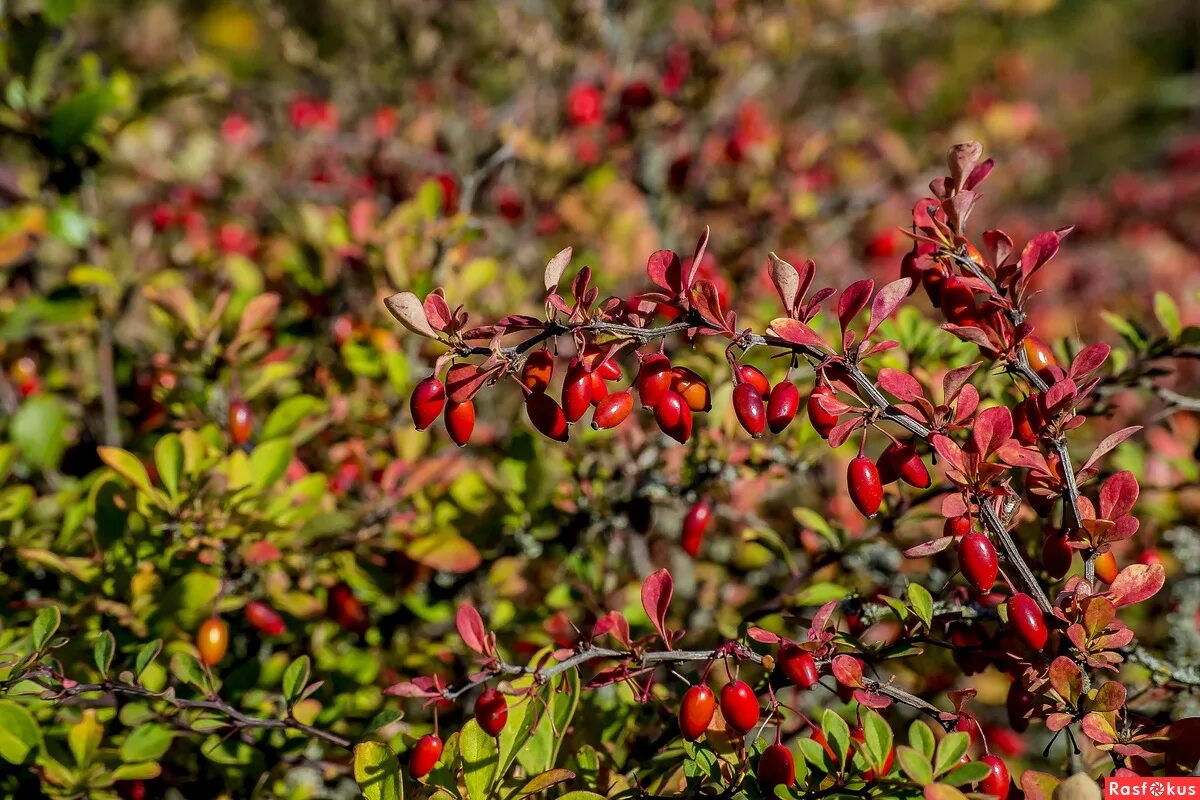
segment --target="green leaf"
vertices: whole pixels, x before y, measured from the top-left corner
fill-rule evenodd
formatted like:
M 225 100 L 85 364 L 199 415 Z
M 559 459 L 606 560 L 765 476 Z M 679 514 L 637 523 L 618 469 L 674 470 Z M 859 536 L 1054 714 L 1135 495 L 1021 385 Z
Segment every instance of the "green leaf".
M 485 733 L 474 719 L 467 722 L 460 731 L 459 748 L 463 771 L 463 776 L 467 791 L 467 800 L 486 800 L 497 773 L 498 759 L 498 749 L 496 740 Z
M 252 485 L 261 490 L 271 487 L 284 475 L 292 458 L 293 452 L 292 444 L 286 439 L 279 438 L 263 442 L 256 447 L 249 457 L 249 466 Z
M 174 655 L 171 661 L 171 672 L 181 681 L 194 687 L 207 694 L 211 689 L 209 681 L 199 661 L 189 653 L 179 652 Z
M 140 678 L 143 673 L 147 668 L 161 652 L 163 644 L 161 639 L 156 639 L 143 645 L 139 650 L 135 658 L 135 667 L 134 672 L 135 678 Z
M 1154 294 L 1154 309 L 1156 317 L 1172 340 L 1178 338 L 1181 331 L 1181 325 L 1179 311 L 1174 299 L 1167 293 L 1160 290 Z
M 970 745 L 969 735 L 965 732 L 957 731 L 947 734 L 939 743 L 936 750 L 935 769 L 936 774 L 940 775 L 954 767 Z
M 932 783 L 925 786 L 923 792 L 925 800 L 966 800 L 965 796 L 956 789 L 943 783 Z
M 1129 322 L 1122 317 L 1114 313 L 1102 310 L 1099 313 L 1102 319 L 1134 346 L 1139 348 L 1145 344 L 1145 339 L 1137 329 Z
M 299 698 L 308 682 L 310 671 L 310 661 L 308 655 L 302 655 L 291 662 L 285 671 L 283 677 L 283 694 L 290 708 Z
M 990 771 L 989 765 L 980 761 L 971 761 L 952 770 L 939 780 L 953 786 L 959 786 L 980 781 L 988 775 Z
M 29 710 L 13 701 L 0 699 L 0 757 L 12 764 L 24 764 L 41 749 L 42 743 L 41 732 L 36 721 Z
M 9 426 L 9 433 L 12 442 L 31 465 L 42 470 L 56 469 L 70 440 L 67 435 L 68 419 L 63 405 L 54 395 L 43 394 L 34 396 L 23 402 L 12 416 Z
M 97 453 L 103 462 L 135 488 L 147 494 L 153 494 L 153 487 L 150 481 L 149 475 L 143 463 L 132 453 L 120 448 L 103 446 L 97 448 Z
M 39 651 L 43 650 L 57 631 L 61 622 L 61 612 L 57 606 L 47 606 L 39 611 L 31 627 L 33 651 Z
M 155 463 L 159 478 L 169 497 L 173 499 L 177 498 L 179 493 L 179 487 L 183 472 L 184 456 L 183 444 L 179 436 L 173 432 L 160 438 L 154 447 Z
M 605 800 L 603 795 L 587 791 L 573 791 L 563 795 L 557 800 Z
M 326 407 L 325 402 L 315 397 L 307 395 L 299 395 L 288 398 L 275 407 L 266 420 L 260 433 L 260 439 L 265 440 L 277 437 L 290 435 L 305 418 L 323 413 Z
M 799 740 L 799 749 L 805 760 L 823 773 L 828 774 L 835 770 L 824 747 L 814 740 L 806 737 Z
M 929 726 L 921 720 L 914 720 L 910 726 L 908 739 L 910 746 L 922 753 L 928 759 L 932 759 L 935 751 L 936 740 Z
M 395 722 L 403 718 L 404 714 L 400 711 L 393 709 L 383 709 L 375 715 L 364 729 L 364 733 L 371 733 Z
M 836 713 L 829 709 L 825 709 L 822 716 L 822 729 L 830 748 L 834 754 L 836 766 L 841 767 L 845 764 L 850 745 L 850 733 L 848 724 Z
M 810 585 L 795 595 L 791 600 L 791 604 L 803 606 L 813 606 L 820 605 L 833 600 L 842 600 L 849 594 L 849 590 L 845 587 L 835 583 L 825 582 L 818 582 Z
M 901 745 L 896 750 L 896 755 L 901 768 L 910 779 L 919 785 L 924 786 L 933 782 L 933 771 L 929 759 L 922 753 L 910 747 Z
M 399 765 L 396 757 L 390 748 L 383 744 L 374 742 L 364 742 L 355 746 L 353 764 L 355 778 L 366 800 L 403 800 L 403 789 Z
M 80 143 L 95 127 L 101 117 L 113 105 L 114 99 L 107 86 L 85 89 L 59 103 L 51 112 L 47 125 L 47 136 L 57 151 L 61 153 Z
M 169 749 L 174 739 L 174 734 L 171 729 L 163 725 L 155 723 L 144 723 L 134 728 L 120 745 L 120 755 L 122 760 L 126 762 L 135 762 L 154 761 L 163 757 Z
M 927 628 L 931 626 L 933 614 L 933 598 L 926 588 L 915 582 L 909 584 L 907 590 L 908 598 L 914 612 Z
M 861 716 L 865 748 L 870 757 L 872 764 L 880 775 L 884 774 L 886 762 L 893 746 L 893 734 L 888 724 L 879 713 L 872 709 L 866 709 Z
M 575 778 L 575 773 L 565 769 L 551 769 L 529 779 L 516 793 L 515 797 L 523 797 L 541 793 L 552 787 Z
M 103 737 L 103 729 L 97 718 L 96 709 L 86 709 L 83 713 L 79 722 L 71 726 L 68 731 L 68 745 L 78 767 L 86 767 L 91 763 Z
M 94 659 L 98 669 L 102 677 L 107 677 L 114 655 L 116 646 L 113 634 L 109 631 L 103 631 L 96 639 L 94 646 Z
M 47 20 L 53 25 L 60 26 L 66 24 L 75 10 L 76 4 L 76 0 L 43 0 L 42 7 L 43 13 Z

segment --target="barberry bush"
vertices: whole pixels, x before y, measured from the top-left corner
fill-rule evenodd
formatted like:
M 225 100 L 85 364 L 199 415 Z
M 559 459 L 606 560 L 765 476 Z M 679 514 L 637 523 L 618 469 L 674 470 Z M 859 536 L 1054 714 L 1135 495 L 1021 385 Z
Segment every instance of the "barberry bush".
M 672 35 L 636 7 L 549 26 L 518 3 L 463 4 L 451 26 L 401 2 L 391 29 L 357 3 L 337 3 L 340 27 L 276 3 L 260 17 L 231 3 L 201 14 L 153 3 L 130 11 L 117 58 L 93 53 L 115 10 L 29 0 L 7 20 L 0 224 L 0 795 L 17 797 L 654 798 L 1097 797 L 1105 775 L 1190 775 L 1200 759 L 1196 391 L 1195 140 L 1170 144 L 1162 170 L 1131 171 L 1048 208 L 1027 201 L 1065 141 L 1111 157 L 1121 143 L 1072 140 L 1070 120 L 973 88 L 951 125 L 994 134 L 999 164 L 972 141 L 933 158 L 945 136 L 898 136 L 913 112 L 938 113 L 927 58 L 966 83 L 972 59 L 946 51 L 943 24 L 1007 65 L 1002 85 L 1052 93 L 1080 90 L 979 35 L 979 12 L 913 9 L 847 18 L 837 4 L 814 3 L 802 21 L 786 10 L 674 9 Z M 763 98 L 796 97 L 809 76 L 898 71 L 906 86 L 901 107 L 877 99 L 829 124 L 818 112 L 741 98 L 749 52 L 771 76 Z M 288 69 L 341 70 L 340 103 L 316 89 L 276 96 L 250 79 L 274 56 Z M 400 68 L 421 76 L 401 105 L 370 94 Z M 1050 30 L 1050 42 L 1093 23 L 1051 13 L 1018 29 Z M 497 44 L 530 58 L 521 70 L 477 57 Z M 846 57 L 872 44 L 895 53 L 881 65 Z M 162 41 L 201 47 L 186 71 Z M 793 59 L 797 28 L 811 50 Z

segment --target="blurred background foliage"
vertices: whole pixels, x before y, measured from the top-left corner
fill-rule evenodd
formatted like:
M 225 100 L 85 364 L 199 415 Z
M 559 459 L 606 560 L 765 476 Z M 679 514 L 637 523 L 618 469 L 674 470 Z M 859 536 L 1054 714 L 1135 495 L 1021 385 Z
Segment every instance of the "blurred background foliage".
M 1042 283 L 1034 323 L 1063 356 L 1096 339 L 1116 344 L 1118 373 L 1101 402 L 1113 418 L 1085 431 L 1090 441 L 1132 419 L 1151 423 L 1117 458 L 1144 478 L 1144 531 L 1123 562 L 1156 543 L 1168 557 L 1174 591 L 1147 605 L 1143 634 L 1151 644 L 1170 631 L 1176 657 L 1200 656 L 1196 547 L 1195 366 L 1155 361 L 1166 347 L 1195 347 L 1200 281 L 1200 7 L 1190 2 L 1008 0 L 884 2 L 623 2 L 332 0 L 188 3 L 115 0 L 0 0 L 0 366 L 0 650 L 27 647 L 36 610 L 57 603 L 69 641 L 56 653 L 69 677 L 91 679 L 93 637 L 110 630 L 124 659 L 147 639 L 164 638 L 167 655 L 190 652 L 198 623 L 215 612 L 231 624 L 230 654 L 219 671 L 222 696 L 241 709 L 270 716 L 284 666 L 306 652 L 322 685 L 304 704 L 304 719 L 355 740 L 374 734 L 401 752 L 433 725 L 429 711 L 383 698 L 381 687 L 418 674 L 460 679 L 470 670 L 451 624 L 458 602 L 477 602 L 514 660 L 573 637 L 611 607 L 646 625 L 635 587 L 654 566 L 673 567 L 690 630 L 733 638 L 747 619 L 765 620 L 847 594 L 903 593 L 898 547 L 941 521 L 913 500 L 903 525 L 874 540 L 839 491 L 840 466 L 806 425 L 753 447 L 735 436 L 719 351 L 706 346 L 683 358 L 717 388 L 709 430 L 690 449 L 666 449 L 645 429 L 552 447 L 526 430 L 515 390 L 485 393 L 474 443 L 458 452 L 443 434 L 412 431 L 406 395 L 437 354 L 402 336 L 380 301 L 395 290 L 443 287 L 478 320 L 539 308 L 541 266 L 567 244 L 613 295 L 642 288 L 644 257 L 662 246 L 687 251 L 705 224 L 714 232 L 702 273 L 718 281 L 748 324 L 773 317 L 774 297 L 762 271 L 767 251 L 818 261 L 820 285 L 894 279 L 907 244 L 899 231 L 951 143 L 978 138 L 998 162 L 974 228 L 1003 227 L 1019 242 L 1049 227 L 1078 226 Z M 142 777 L 154 796 L 353 796 L 344 753 L 286 732 L 176 737 L 168 726 L 163 747 L 131 747 L 129 731 L 151 718 L 144 703 L 86 710 L 0 701 L 0 715 L 40 731 L 31 752 L 4 752 L 0 788 L 8 796 L 104 797 Z M 670 714 L 614 688 L 592 694 L 578 712 L 605 743 L 567 766 L 619 790 L 637 752 L 669 726 Z M 887 358 L 925 378 L 976 357 L 923 316 L 917 299 L 890 325 L 908 349 Z M 701 493 L 721 503 L 719 531 L 695 563 L 674 542 L 683 510 Z M 265 601 L 284 615 L 286 632 L 268 637 L 242 618 L 248 600 Z M 924 693 L 952 688 L 934 653 L 902 675 Z M 241 447 L 230 437 L 229 405 L 239 399 L 252 408 L 254 435 Z M 1002 706 L 1004 682 L 981 677 L 981 703 Z M 1006 755 L 1040 763 L 1040 748 L 1015 743 Z M 67 740 L 95 734 L 96 751 L 68 752 Z M 463 710 L 446 707 L 441 724 L 453 730 Z M 145 679 L 163 686 L 167 669 L 155 663 Z

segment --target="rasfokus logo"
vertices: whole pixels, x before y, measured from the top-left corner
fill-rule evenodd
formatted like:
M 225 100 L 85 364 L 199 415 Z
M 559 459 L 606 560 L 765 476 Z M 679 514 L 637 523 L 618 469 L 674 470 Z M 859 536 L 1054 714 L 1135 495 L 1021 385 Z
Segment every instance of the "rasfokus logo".
M 1104 782 L 1104 797 L 1108 800 L 1119 798 L 1149 798 L 1153 800 L 1160 798 L 1200 798 L 1200 777 L 1107 777 Z

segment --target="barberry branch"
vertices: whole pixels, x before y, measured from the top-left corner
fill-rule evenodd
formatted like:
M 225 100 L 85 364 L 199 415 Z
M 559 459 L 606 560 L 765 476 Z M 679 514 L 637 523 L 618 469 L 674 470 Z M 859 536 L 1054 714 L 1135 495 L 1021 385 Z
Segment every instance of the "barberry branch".
M 203 710 L 215 712 L 227 718 L 231 728 L 239 729 L 291 730 L 345 749 L 353 747 L 351 741 L 341 736 L 301 722 L 290 716 L 279 719 L 270 719 L 251 716 L 234 707 L 219 697 L 213 696 L 204 700 L 183 699 L 175 697 L 173 689 L 156 692 L 139 685 L 118 681 L 107 680 L 97 683 L 75 683 L 46 670 L 41 670 L 40 674 L 27 676 L 46 690 L 41 696 L 44 700 L 62 703 L 74 700 L 88 694 L 101 693 L 137 697 L 164 702 L 178 710 Z

